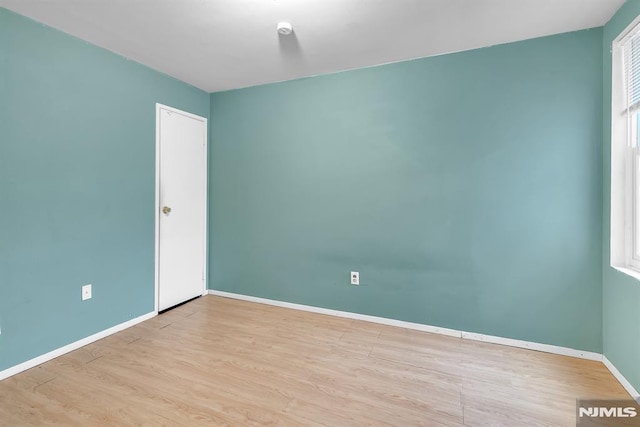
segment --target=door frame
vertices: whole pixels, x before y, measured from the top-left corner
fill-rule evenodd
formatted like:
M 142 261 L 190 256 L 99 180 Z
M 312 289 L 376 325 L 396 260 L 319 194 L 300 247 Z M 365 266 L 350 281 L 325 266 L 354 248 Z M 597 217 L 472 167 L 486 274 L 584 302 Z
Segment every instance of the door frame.
M 160 194 L 160 114 L 162 110 L 165 110 L 186 116 L 196 120 L 204 122 L 205 127 L 204 146 L 204 188 L 204 219 L 203 230 L 204 234 L 203 263 L 203 284 L 202 295 L 205 295 L 208 291 L 208 202 L 208 119 L 200 116 L 177 109 L 160 103 L 156 103 L 156 137 L 155 160 L 155 248 L 154 271 L 154 310 L 157 315 L 159 311 L 159 284 L 160 240 L 160 211 L 161 207 Z

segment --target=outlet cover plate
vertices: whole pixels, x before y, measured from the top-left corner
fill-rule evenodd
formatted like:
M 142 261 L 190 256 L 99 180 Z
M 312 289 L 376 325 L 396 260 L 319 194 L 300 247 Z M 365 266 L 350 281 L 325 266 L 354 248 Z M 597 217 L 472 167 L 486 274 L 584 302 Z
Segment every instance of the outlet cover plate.
M 351 274 L 351 282 L 349 282 L 353 285 L 359 285 L 359 272 L 356 272 L 352 271 Z
M 92 286 L 91 284 L 87 284 L 87 285 L 82 286 L 82 300 L 84 301 L 92 298 Z

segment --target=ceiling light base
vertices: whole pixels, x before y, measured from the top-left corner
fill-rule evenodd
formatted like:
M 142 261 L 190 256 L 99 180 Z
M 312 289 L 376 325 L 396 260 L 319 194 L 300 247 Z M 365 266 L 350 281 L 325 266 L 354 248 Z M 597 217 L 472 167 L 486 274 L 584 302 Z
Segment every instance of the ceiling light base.
M 290 23 L 286 22 L 279 22 L 277 25 L 277 32 L 281 35 L 286 35 L 284 36 L 291 34 L 293 31 L 292 25 Z

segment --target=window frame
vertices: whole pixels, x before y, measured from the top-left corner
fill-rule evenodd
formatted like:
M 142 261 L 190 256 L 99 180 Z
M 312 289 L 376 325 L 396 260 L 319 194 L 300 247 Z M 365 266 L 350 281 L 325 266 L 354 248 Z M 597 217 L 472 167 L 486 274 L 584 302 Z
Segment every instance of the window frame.
M 625 59 L 630 60 L 631 56 L 624 57 L 624 48 L 631 48 L 631 40 L 640 36 L 640 15 L 614 40 L 611 50 L 612 58 L 611 138 L 611 229 L 610 262 L 611 266 L 640 280 L 640 147 L 638 149 L 640 110 L 637 105 L 630 109 L 630 99 Z
M 638 147 L 628 147 L 627 157 L 626 161 L 627 165 L 626 171 L 628 171 L 624 191 L 629 201 L 625 220 L 626 247 L 626 259 L 627 267 L 631 268 L 640 272 L 640 239 L 638 235 L 640 231 L 640 211 L 638 208 L 640 186 L 638 184 L 638 179 L 640 175 L 638 163 L 640 159 Z M 631 136 L 637 138 L 637 124 L 635 124 Z M 634 113 L 636 120 L 632 120 L 637 123 L 638 113 Z

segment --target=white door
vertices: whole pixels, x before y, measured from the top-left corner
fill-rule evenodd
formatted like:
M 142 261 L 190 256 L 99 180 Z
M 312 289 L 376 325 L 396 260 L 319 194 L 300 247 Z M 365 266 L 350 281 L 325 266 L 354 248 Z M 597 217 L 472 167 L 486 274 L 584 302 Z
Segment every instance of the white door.
M 205 290 L 206 257 L 206 211 L 207 119 L 162 105 L 156 104 L 157 157 L 156 232 L 156 309 L 161 311 L 203 294 Z

